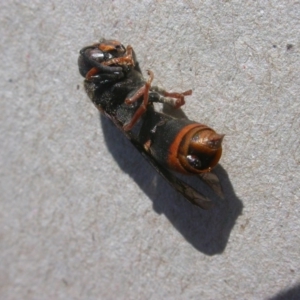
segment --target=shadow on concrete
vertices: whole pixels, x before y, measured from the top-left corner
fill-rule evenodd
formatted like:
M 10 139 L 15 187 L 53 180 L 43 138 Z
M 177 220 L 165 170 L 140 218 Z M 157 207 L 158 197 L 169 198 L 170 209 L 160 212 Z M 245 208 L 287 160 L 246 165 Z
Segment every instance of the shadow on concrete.
M 214 201 L 217 205 L 209 211 L 204 211 L 188 202 L 185 198 L 172 189 L 169 185 L 140 154 L 135 148 L 126 138 L 120 130 L 115 127 L 111 121 L 101 115 L 100 120 L 108 149 L 123 171 L 129 174 L 153 203 L 153 208 L 157 213 L 165 215 L 176 229 L 182 234 L 185 239 L 199 251 L 209 255 L 215 255 L 223 252 L 226 247 L 232 229 L 238 216 L 242 213 L 243 205 L 240 199 L 236 196 L 228 175 L 220 164 L 214 169 L 219 178 L 225 194 L 225 200 L 219 198 L 204 184 L 195 178 L 185 176 L 185 181 L 194 186 L 197 184 L 197 189 Z
M 271 300 L 299 300 L 300 298 L 300 284 L 289 289 L 281 291 L 276 295 L 268 299 Z

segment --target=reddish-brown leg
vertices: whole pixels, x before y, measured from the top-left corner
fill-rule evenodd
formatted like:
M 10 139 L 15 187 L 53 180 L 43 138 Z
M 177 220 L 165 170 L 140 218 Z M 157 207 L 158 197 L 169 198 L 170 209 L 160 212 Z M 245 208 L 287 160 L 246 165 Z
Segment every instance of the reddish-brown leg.
M 105 61 L 100 64 L 108 66 L 111 65 L 120 65 L 133 66 L 135 65 L 132 54 L 133 56 L 132 48 L 129 44 L 126 49 L 126 52 L 124 56 L 115 58 Z
M 154 75 L 152 71 L 148 70 L 149 79 L 147 81 L 144 86 L 137 91 L 131 98 L 127 98 L 125 101 L 126 104 L 131 104 L 135 102 L 144 94 L 143 101 L 133 116 L 130 122 L 124 125 L 123 128 L 126 131 L 131 130 L 144 113 L 146 111 L 148 102 L 149 91 Z
M 98 68 L 94 67 L 92 69 L 91 68 L 87 74 L 86 73 L 85 79 L 88 80 L 89 80 L 99 72 Z
M 149 151 L 149 150 L 151 146 L 151 140 L 150 139 L 146 141 L 143 146 L 145 147 L 143 148 L 147 151 Z
M 188 90 L 184 92 L 180 93 L 176 92 L 168 92 L 161 88 L 156 86 L 153 87 L 151 87 L 151 91 L 155 91 L 159 93 L 159 94 L 163 96 L 159 99 L 159 102 L 163 103 L 167 103 L 172 106 L 176 109 L 180 108 L 181 106 L 185 104 L 185 101 L 184 96 L 187 96 L 192 94 L 192 90 Z
M 189 90 L 182 93 L 170 92 L 165 91 L 163 95 L 165 97 L 169 97 L 174 98 L 176 99 L 174 107 L 176 108 L 176 109 L 181 107 L 181 106 L 185 104 L 184 96 L 190 95 L 192 94 L 192 90 Z

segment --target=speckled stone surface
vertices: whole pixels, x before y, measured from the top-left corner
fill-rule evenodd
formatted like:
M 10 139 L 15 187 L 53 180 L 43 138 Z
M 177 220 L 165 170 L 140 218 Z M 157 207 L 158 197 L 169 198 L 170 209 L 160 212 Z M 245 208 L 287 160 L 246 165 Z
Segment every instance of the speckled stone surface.
M 0 37 L 1 43 L 0 96 L 0 299 L 300 299 L 300 220 L 299 215 L 300 147 L 300 75 L 300 4 L 294 1 L 206 1 L 116 1 L 29 2 L 1 2 L 0 7 Z M 192 88 L 193 92 L 183 109 L 189 118 L 205 123 L 226 135 L 221 163 L 217 170 L 227 198 L 210 211 L 202 211 L 188 203 L 168 186 L 110 122 L 99 115 L 85 93 L 77 66 L 78 50 L 101 37 L 117 39 L 134 47 L 143 71 L 150 69 L 156 74 L 154 83 L 170 90 L 182 91 Z

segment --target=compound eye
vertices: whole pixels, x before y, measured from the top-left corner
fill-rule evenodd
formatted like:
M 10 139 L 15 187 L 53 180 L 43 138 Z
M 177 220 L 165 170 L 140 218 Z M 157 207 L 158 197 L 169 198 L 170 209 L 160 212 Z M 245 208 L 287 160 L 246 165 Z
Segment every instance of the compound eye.
M 103 61 L 105 57 L 103 52 L 97 49 L 92 49 L 94 50 L 91 50 L 89 54 L 90 58 L 94 60 L 94 61 L 101 62 Z

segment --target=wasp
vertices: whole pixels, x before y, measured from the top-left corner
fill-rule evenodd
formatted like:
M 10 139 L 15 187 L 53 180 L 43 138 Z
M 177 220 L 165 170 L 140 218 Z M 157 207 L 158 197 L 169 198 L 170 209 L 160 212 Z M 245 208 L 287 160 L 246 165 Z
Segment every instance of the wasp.
M 166 104 L 176 109 L 185 104 L 185 96 L 191 95 L 192 91 L 178 92 L 169 92 L 157 86 L 152 86 L 154 75 L 149 69 L 147 80 L 143 76 L 134 51 L 131 46 L 124 47 L 119 41 L 103 39 L 98 43 L 85 47 L 80 50 L 78 61 L 79 72 L 84 78 L 84 87 L 89 97 L 98 109 L 113 121 L 116 126 L 120 129 L 137 149 L 170 184 L 188 200 L 192 203 L 204 209 L 208 209 L 213 206 L 213 202 L 198 191 L 177 177 L 175 172 L 188 175 L 196 175 L 212 188 L 219 196 L 223 196 L 218 177 L 210 171 L 217 165 L 222 153 L 222 142 L 224 135 L 219 134 L 206 125 L 184 118 L 176 118 L 158 111 L 154 107 L 154 103 Z

